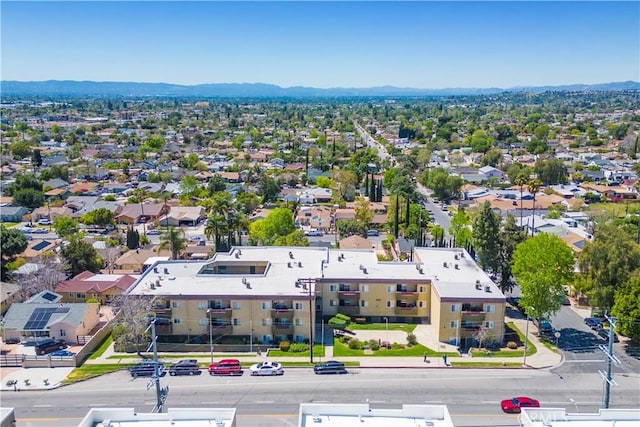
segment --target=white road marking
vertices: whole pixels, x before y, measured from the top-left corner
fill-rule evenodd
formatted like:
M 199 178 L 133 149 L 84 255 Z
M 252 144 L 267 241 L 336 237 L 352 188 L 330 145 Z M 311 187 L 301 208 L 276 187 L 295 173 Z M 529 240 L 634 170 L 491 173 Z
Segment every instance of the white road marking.
M 586 360 L 565 360 L 565 363 L 590 363 L 603 362 L 606 360 L 602 359 L 588 359 Z

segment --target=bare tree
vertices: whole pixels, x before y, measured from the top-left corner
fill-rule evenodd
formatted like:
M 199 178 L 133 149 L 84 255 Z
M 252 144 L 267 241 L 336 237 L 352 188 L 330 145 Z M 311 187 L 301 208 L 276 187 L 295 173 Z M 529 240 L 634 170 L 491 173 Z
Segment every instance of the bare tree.
M 22 287 L 22 295 L 25 299 L 44 290 L 54 290 L 57 284 L 66 278 L 64 271 L 65 267 L 55 252 L 49 251 L 40 255 L 32 270 L 20 280 Z
M 99 250 L 100 255 L 104 263 L 109 274 L 113 274 L 114 265 L 115 261 L 119 258 L 121 254 L 121 250 L 120 246 L 108 246 Z
M 112 305 L 116 319 L 113 331 L 113 335 L 114 343 L 117 348 L 124 349 L 134 346 L 137 352 L 140 353 L 142 346 L 146 346 L 148 335 L 146 331 L 152 316 L 152 308 L 155 298 L 151 296 L 121 295 L 113 299 Z

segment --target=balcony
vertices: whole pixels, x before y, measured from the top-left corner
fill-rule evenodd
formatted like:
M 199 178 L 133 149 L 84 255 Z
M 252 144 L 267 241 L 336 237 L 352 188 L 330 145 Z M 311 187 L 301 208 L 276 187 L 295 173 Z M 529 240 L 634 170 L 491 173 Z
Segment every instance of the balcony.
M 358 305 L 339 305 L 338 308 L 338 312 L 344 314 L 348 315 L 352 315 L 359 314 L 360 310 Z
M 294 311 L 293 305 L 291 302 L 273 301 L 271 307 L 271 312 L 272 316 L 280 315 L 284 315 L 288 317 L 292 316 Z
M 212 326 L 212 334 L 213 336 L 217 336 L 231 334 L 233 331 L 233 327 L 231 324 L 227 323 L 213 323 Z
M 163 324 L 156 323 L 155 328 L 157 336 L 158 335 L 171 335 L 172 333 L 172 325 L 171 323 Z
M 417 306 L 415 303 L 411 303 L 404 301 L 397 301 L 396 306 L 394 311 L 396 315 L 403 316 L 413 315 L 417 315 Z
M 165 302 L 157 302 L 153 304 L 151 308 L 153 313 L 160 314 L 171 314 L 171 305 L 169 301 Z
M 231 306 L 230 301 L 209 301 L 208 308 L 209 311 L 213 313 L 220 313 L 229 312 L 232 310 Z
M 462 304 L 462 312 L 465 313 L 465 312 L 472 313 L 484 313 L 484 307 L 481 305 L 474 305 L 466 303 Z
M 396 294 L 399 295 L 405 295 L 410 296 L 419 294 L 418 293 L 418 286 L 414 284 L 415 285 L 403 285 L 400 284 L 396 285 Z
M 274 323 L 272 326 L 272 333 L 274 336 L 279 335 L 288 335 L 293 334 L 294 330 L 294 325 L 291 323 Z
M 357 296 L 361 293 L 360 292 L 359 290 L 347 290 L 349 289 L 342 290 L 342 289 L 338 291 L 338 295 L 341 296 Z

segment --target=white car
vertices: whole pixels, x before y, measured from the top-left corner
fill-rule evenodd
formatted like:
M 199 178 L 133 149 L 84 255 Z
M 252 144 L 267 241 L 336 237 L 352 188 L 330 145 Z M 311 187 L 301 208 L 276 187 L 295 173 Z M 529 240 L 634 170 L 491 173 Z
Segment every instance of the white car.
M 267 361 L 252 365 L 249 370 L 252 376 L 260 376 L 264 375 L 269 376 L 282 375 L 284 374 L 284 370 L 281 364 L 277 362 Z

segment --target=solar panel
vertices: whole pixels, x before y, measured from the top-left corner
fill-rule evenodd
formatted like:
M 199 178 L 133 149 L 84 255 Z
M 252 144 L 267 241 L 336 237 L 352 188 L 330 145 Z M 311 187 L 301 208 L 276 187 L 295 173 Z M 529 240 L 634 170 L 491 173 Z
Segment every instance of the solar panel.
M 70 309 L 69 307 L 47 307 L 45 308 L 36 308 L 32 313 L 29 319 L 26 323 L 24 329 L 27 330 L 43 330 L 46 326 L 49 321 L 52 314 L 57 313 L 68 313 Z
M 43 241 L 38 243 L 32 247 L 32 250 L 37 251 L 38 251 L 46 247 L 51 243 L 47 241 Z
M 43 298 L 49 301 L 53 301 L 57 299 L 58 297 L 58 296 L 54 294 L 49 292 L 44 292 L 46 293 L 42 294 L 42 298 Z

